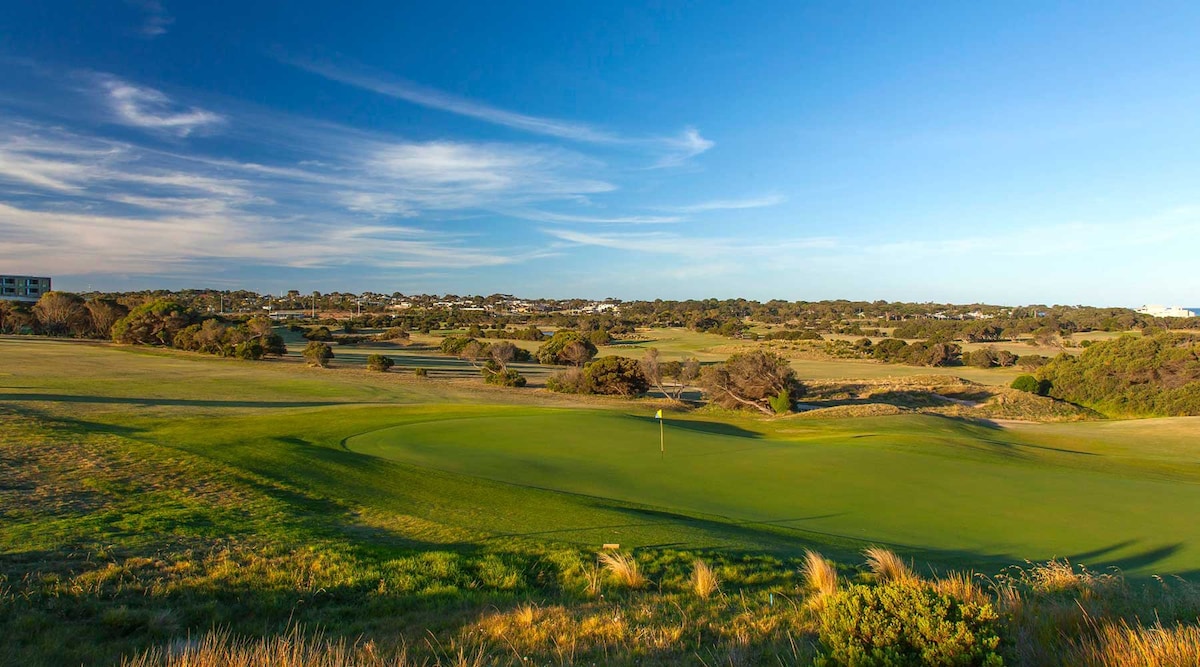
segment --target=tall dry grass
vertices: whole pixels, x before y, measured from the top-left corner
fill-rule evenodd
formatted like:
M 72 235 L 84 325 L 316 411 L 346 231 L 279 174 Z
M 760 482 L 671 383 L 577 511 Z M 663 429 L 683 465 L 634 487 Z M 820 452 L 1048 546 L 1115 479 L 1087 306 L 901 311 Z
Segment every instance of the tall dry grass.
M 892 551 L 879 547 L 870 547 L 864 551 L 869 569 L 873 572 L 880 582 L 910 583 L 918 583 L 920 579 L 912 571 L 908 564 Z
M 286 634 L 260 639 L 235 639 L 225 632 L 210 633 L 195 641 L 178 643 L 165 647 L 151 649 L 134 657 L 122 661 L 122 667 L 409 667 L 412 663 L 403 647 L 394 655 L 386 658 L 378 653 L 373 643 L 351 644 L 344 640 L 327 639 L 318 634 L 308 635 L 300 628 L 294 628 Z
M 1107 624 L 1099 628 L 1095 639 L 1081 641 L 1069 663 L 1089 667 L 1194 667 L 1200 664 L 1200 627 L 1193 625 L 1181 625 L 1165 629 L 1160 623 L 1149 627 L 1138 626 L 1132 627 L 1124 621 L 1117 624 Z
M 602 568 L 621 586 L 631 589 L 641 589 L 648 585 L 649 581 L 640 570 L 638 563 L 632 556 L 618 552 L 603 552 L 599 557 Z
M 693 564 L 693 568 L 690 582 L 692 590 L 698 597 L 706 599 L 719 590 L 719 581 L 715 573 L 709 565 L 702 560 L 696 559 Z
M 818 599 L 823 598 L 836 593 L 838 585 L 838 576 L 834 564 L 819 553 L 806 549 L 804 563 L 801 572 L 809 589 L 816 593 Z

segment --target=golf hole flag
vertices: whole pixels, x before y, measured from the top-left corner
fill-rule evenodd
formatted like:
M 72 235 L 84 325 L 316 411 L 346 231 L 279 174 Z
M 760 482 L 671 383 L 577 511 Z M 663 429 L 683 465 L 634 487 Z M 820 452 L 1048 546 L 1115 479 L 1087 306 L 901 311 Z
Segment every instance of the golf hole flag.
M 662 409 L 658 409 L 655 415 L 655 419 L 659 420 L 660 426 L 660 457 L 665 457 L 665 442 L 664 423 Z

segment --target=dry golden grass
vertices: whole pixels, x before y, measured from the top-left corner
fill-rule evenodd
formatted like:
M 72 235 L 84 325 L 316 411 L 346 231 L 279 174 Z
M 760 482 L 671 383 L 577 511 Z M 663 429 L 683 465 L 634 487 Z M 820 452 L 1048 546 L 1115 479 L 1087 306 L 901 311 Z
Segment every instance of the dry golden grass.
M 1092 572 L 1079 565 L 1078 570 L 1067 559 L 1034 564 L 1023 571 L 1023 578 L 1034 592 L 1047 594 L 1073 592 L 1086 599 L 1104 591 L 1122 587 L 1125 583 L 1120 573 L 1102 574 Z
M 892 551 L 879 547 L 870 547 L 864 551 L 868 566 L 880 582 L 915 583 L 919 581 L 919 577 L 914 574 L 908 564 Z
M 837 593 L 838 577 L 834 564 L 820 554 L 810 550 L 806 550 L 804 563 L 801 570 L 809 589 L 815 592 L 818 599 Z
M 1147 627 L 1132 627 L 1123 621 L 1118 624 L 1109 624 L 1100 628 L 1095 639 L 1081 642 L 1072 663 L 1089 667 L 1194 667 L 1200 664 L 1200 627 L 1193 625 L 1181 625 L 1169 628 L 1158 625 Z
M 979 605 L 992 602 L 991 600 L 978 583 L 977 577 L 974 573 L 966 572 L 951 572 L 937 579 L 933 583 L 935 590 L 964 602 Z
M 639 589 L 644 587 L 650 582 L 641 572 L 637 561 L 630 555 L 623 554 L 619 552 L 606 552 L 599 555 L 599 560 L 604 571 L 621 586 L 631 589 Z
M 719 590 L 719 582 L 715 573 L 709 565 L 701 560 L 697 559 L 694 563 L 690 581 L 693 592 L 700 598 L 709 598 L 711 595 Z

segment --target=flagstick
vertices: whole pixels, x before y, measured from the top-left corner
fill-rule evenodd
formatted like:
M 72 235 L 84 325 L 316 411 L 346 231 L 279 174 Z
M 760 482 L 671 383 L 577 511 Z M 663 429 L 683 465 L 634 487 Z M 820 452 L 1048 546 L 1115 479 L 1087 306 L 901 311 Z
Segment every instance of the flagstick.
M 660 417 L 659 421 L 660 425 L 660 457 L 665 459 L 665 440 L 664 419 Z

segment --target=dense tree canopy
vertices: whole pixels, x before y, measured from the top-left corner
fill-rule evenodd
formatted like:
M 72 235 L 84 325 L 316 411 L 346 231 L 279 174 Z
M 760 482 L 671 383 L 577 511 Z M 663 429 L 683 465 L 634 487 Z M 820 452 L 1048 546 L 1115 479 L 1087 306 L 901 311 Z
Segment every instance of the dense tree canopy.
M 1040 377 L 1050 383 L 1049 394 L 1054 397 L 1091 408 L 1111 416 L 1165 416 L 1200 415 L 1200 339 L 1192 334 L 1162 333 L 1151 336 L 1126 335 L 1112 340 L 1091 345 L 1078 356 L 1060 355 L 1039 370 Z

